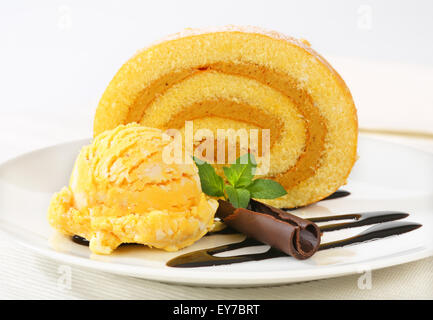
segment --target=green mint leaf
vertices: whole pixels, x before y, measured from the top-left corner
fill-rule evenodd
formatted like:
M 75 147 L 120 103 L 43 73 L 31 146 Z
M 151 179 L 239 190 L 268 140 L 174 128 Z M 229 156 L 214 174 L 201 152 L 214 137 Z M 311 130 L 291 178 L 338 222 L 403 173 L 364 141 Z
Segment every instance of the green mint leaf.
M 251 195 L 251 198 L 260 199 L 272 199 L 280 197 L 286 195 L 287 193 L 283 187 L 277 182 L 269 179 L 255 179 L 252 184 L 247 187 Z
M 224 196 L 224 183 L 222 178 L 216 174 L 215 170 L 210 164 L 195 157 L 193 158 L 198 168 L 201 185 L 202 191 L 209 196 L 220 197 Z
M 237 173 L 231 168 L 229 167 L 223 167 L 224 174 L 228 182 L 233 186 L 235 186 L 238 179 Z
M 225 167 L 223 168 L 225 176 L 229 182 L 232 186 L 238 188 L 242 188 L 246 187 L 251 184 L 254 176 L 257 165 L 253 154 L 247 153 L 235 160 L 237 161 L 229 167 Z
M 225 186 L 225 190 L 227 194 L 229 200 L 232 205 L 237 208 L 245 208 L 248 206 L 250 199 L 250 193 L 247 189 L 237 188 L 234 187 L 226 184 Z

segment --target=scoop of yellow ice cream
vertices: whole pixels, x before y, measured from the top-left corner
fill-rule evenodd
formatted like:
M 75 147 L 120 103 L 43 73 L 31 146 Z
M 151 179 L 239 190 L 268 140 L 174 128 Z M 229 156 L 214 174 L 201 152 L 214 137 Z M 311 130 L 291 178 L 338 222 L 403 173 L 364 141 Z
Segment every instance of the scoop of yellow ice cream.
M 83 147 L 76 161 L 71 177 L 69 187 L 65 187 L 53 196 L 48 211 L 48 221 L 54 228 L 67 235 L 78 235 L 89 240 L 91 252 L 102 254 L 109 254 L 122 243 L 139 243 L 169 251 L 175 251 L 192 244 L 203 236 L 211 228 L 217 205 L 217 201 L 209 199 L 202 193 L 197 169 L 194 164 L 168 164 L 163 159 L 163 149 L 171 142 L 171 138 L 158 129 L 144 127 L 136 124 L 127 124 L 105 132 L 97 136 L 91 145 Z

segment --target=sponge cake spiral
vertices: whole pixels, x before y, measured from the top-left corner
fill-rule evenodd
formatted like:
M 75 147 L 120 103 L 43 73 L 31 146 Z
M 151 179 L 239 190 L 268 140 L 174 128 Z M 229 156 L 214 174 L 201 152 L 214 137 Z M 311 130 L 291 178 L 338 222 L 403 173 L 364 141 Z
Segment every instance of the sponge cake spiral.
M 284 197 L 266 202 L 278 207 L 294 207 L 303 206 L 320 200 L 337 190 L 346 180 L 356 159 L 357 137 L 357 118 L 355 106 L 349 90 L 343 80 L 333 68 L 305 42 L 276 33 L 252 27 L 230 27 L 211 30 L 187 30 L 157 43 L 140 51 L 124 64 L 114 77 L 105 91 L 98 105 L 94 123 L 94 135 L 122 124 L 136 122 L 143 125 L 165 129 L 173 128 L 182 129 L 186 120 L 194 120 L 194 128 L 207 128 L 214 130 L 224 127 L 270 129 L 271 143 L 271 156 L 270 169 L 267 176 L 281 183 L 288 193 Z

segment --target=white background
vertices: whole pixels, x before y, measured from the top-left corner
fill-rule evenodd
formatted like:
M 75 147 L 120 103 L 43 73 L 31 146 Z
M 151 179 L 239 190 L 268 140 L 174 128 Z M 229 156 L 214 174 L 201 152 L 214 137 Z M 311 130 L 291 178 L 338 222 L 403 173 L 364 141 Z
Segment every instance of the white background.
M 324 1 L 221 0 L 215 1 L 41 1 L 2 1 L 0 5 L 0 123 L 1 130 L 0 145 L 7 145 L 7 150 L 1 150 L 0 161 L 27 150 L 78 138 L 90 137 L 94 110 L 106 86 L 120 66 L 136 51 L 163 36 L 177 32 L 186 27 L 216 26 L 229 24 L 254 25 L 276 30 L 297 37 L 303 37 L 309 40 L 314 48 L 332 62 L 351 88 L 358 110 L 361 127 L 413 130 L 433 133 L 433 18 L 433 1 L 426 0 L 410 1 L 346 1 L 342 0 Z

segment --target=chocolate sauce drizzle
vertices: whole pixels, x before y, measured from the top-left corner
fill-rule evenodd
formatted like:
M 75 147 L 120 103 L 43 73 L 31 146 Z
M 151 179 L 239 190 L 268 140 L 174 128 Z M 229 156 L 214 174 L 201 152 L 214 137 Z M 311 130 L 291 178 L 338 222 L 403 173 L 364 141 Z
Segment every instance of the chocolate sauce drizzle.
M 403 221 L 395 221 L 409 217 L 408 213 L 396 211 L 376 211 L 374 212 L 357 213 L 340 215 L 308 218 L 311 222 L 317 223 L 344 220 L 353 220 L 349 222 L 327 224 L 320 226 L 321 232 L 327 232 L 369 225 L 373 226 L 352 237 L 331 242 L 321 244 L 318 251 L 323 250 L 351 245 L 363 242 L 375 240 L 395 235 L 406 233 L 420 228 L 422 225 L 418 223 Z M 266 252 L 222 257 L 214 256 L 216 254 L 243 248 L 258 246 L 263 246 L 263 243 L 247 236 L 243 241 L 196 251 L 181 255 L 167 262 L 167 266 L 183 268 L 200 267 L 213 266 L 252 261 L 257 261 L 274 258 L 283 257 L 287 257 L 288 255 L 274 248 L 269 248 Z M 219 235 L 239 234 L 239 232 L 229 227 L 220 230 L 207 232 L 206 236 Z M 349 196 L 350 192 L 343 190 L 338 190 L 333 194 L 322 200 L 329 200 Z M 90 242 L 81 236 L 73 235 L 72 241 L 80 245 L 88 246 Z M 121 244 L 124 246 L 137 244 Z
M 321 232 L 330 231 L 334 231 L 344 229 L 357 227 L 370 225 L 374 224 L 403 219 L 409 216 L 409 214 L 403 212 L 395 211 L 375 211 L 373 212 L 357 213 L 341 215 L 321 217 L 307 218 L 310 221 L 315 223 L 332 221 L 345 220 L 354 220 L 354 221 L 343 223 L 328 224 L 320 227 Z
M 208 249 L 199 250 L 179 256 L 167 262 L 167 266 L 184 268 L 201 267 L 230 264 L 251 261 L 257 261 L 280 257 L 287 257 L 287 254 L 271 247 L 268 251 L 262 253 L 258 253 L 224 257 L 213 256 L 216 254 L 237 249 L 255 246 L 260 246 L 264 244 L 251 238 L 247 238 L 240 242 L 220 246 Z M 322 250 L 345 246 L 354 244 L 401 234 L 420 228 L 422 225 L 417 223 L 402 221 L 392 221 L 375 225 L 369 228 L 355 236 L 337 241 L 321 244 L 318 251 Z M 390 213 L 381 213 L 387 222 L 390 215 L 396 215 L 392 212 Z M 354 225 L 349 222 L 339 229 L 348 228 Z M 325 232 L 330 231 L 325 229 L 320 228 Z

